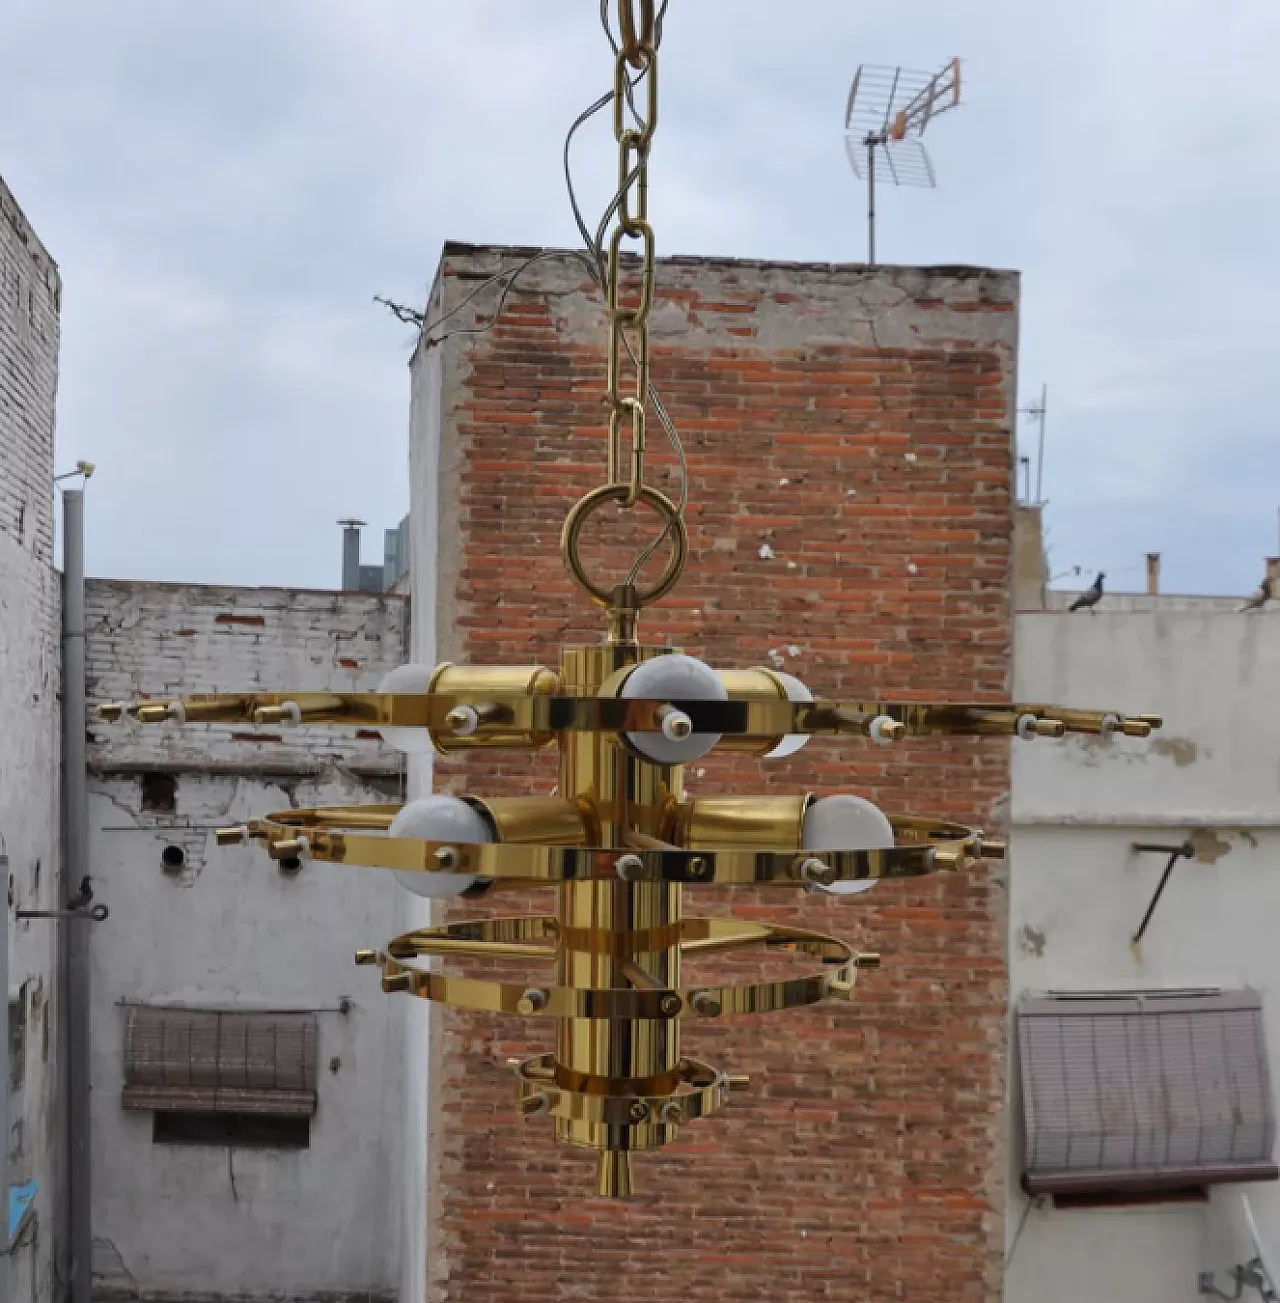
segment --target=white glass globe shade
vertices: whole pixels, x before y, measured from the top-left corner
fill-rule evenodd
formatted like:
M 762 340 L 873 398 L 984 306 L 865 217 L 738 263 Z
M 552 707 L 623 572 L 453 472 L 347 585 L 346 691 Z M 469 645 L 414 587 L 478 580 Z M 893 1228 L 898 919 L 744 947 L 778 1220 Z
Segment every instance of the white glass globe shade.
M 782 681 L 789 701 L 793 703 L 812 703 L 814 699 L 812 692 L 795 676 L 779 671 L 775 671 L 776 677 Z M 808 734 L 792 734 L 784 737 L 781 742 L 765 755 L 763 759 L 778 759 L 788 757 L 797 753 L 811 740 Z
M 642 699 L 663 702 L 688 701 L 724 701 L 728 699 L 728 691 L 715 671 L 701 661 L 683 654 L 662 655 L 639 665 L 625 681 L 620 695 L 626 699 Z M 667 765 L 686 764 L 703 756 L 719 742 L 720 734 L 693 733 L 681 740 L 655 733 L 627 733 L 627 740 L 636 751 L 650 760 Z
M 430 682 L 434 672 L 434 666 L 409 664 L 390 671 L 381 681 L 378 688 L 379 693 L 410 695 L 424 695 L 428 693 Z M 403 752 L 413 754 L 431 753 L 434 749 L 429 730 L 422 728 L 382 727 L 379 731 L 388 744 Z
M 436 794 L 409 803 L 397 814 L 388 831 L 388 836 L 469 845 L 492 843 L 495 839 L 492 828 L 482 814 L 459 798 L 444 794 Z M 424 898 L 437 899 L 460 895 L 481 880 L 473 876 L 432 872 L 398 872 L 394 875 L 407 889 Z
M 803 848 L 807 850 L 866 850 L 889 849 L 896 845 L 893 829 L 888 819 L 873 803 L 855 795 L 840 794 L 821 798 L 813 802 L 806 813 L 803 828 Z M 875 885 L 876 879 L 838 881 L 822 889 L 830 894 L 851 895 L 868 890 Z

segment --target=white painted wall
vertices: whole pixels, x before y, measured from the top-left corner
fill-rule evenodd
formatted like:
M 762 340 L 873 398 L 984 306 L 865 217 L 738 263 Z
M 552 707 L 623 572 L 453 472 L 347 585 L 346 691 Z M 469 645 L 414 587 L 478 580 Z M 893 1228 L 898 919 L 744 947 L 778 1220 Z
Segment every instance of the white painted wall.
M 60 715 L 59 705 L 60 584 L 53 566 L 53 442 L 57 377 L 60 288 L 57 268 L 0 180 L 0 854 L 8 857 L 15 909 L 52 909 L 60 898 L 59 771 Z M 58 1051 L 58 994 L 56 987 L 56 925 L 39 921 L 16 922 L 9 912 L 9 990 L 24 1025 L 23 1081 L 11 1099 L 10 1182 L 39 1181 L 34 1223 L 24 1231 L 10 1263 L 13 1299 L 53 1297 L 55 1247 L 61 1203 L 61 1061 Z
M 242 742 L 228 730 L 96 726 L 91 754 L 91 872 L 112 917 L 92 935 L 95 1294 L 110 1296 L 306 1299 L 393 1294 L 398 1260 L 402 1090 L 396 1002 L 382 993 L 376 971 L 353 967 L 355 949 L 382 945 L 396 932 L 399 888 L 385 872 L 312 863 L 290 878 L 256 848 L 216 848 L 212 830 L 290 806 L 353 804 L 386 799 L 400 789 L 401 758 L 378 740 L 324 728 L 298 730 L 274 742 Z M 407 603 L 395 597 L 90 581 L 87 656 L 95 698 L 253 687 L 370 690 L 406 655 Z M 154 1145 L 151 1114 L 122 1110 L 124 1008 L 132 1001 L 214 1008 L 317 1010 L 319 1026 L 319 1105 L 304 1152 Z M 148 771 L 171 773 L 177 780 L 174 809 L 143 808 L 143 778 Z M 176 877 L 162 871 L 161 852 L 169 843 L 183 847 L 188 862 Z
M 1011 854 L 1011 996 L 1049 989 L 1123 989 L 1192 986 L 1252 987 L 1262 992 L 1274 1077 L 1280 1082 L 1280 684 L 1280 613 L 1242 614 L 1176 599 L 1142 599 L 1144 609 L 1107 614 L 1026 613 L 1017 617 L 1014 690 L 1018 699 L 1164 714 L 1167 726 L 1150 741 L 1078 739 L 1015 746 Z M 1116 1299 L 1132 1303 L 1193 1303 L 1200 1271 L 1225 1271 L 1253 1255 L 1240 1231 L 1239 1189 L 1247 1189 L 1265 1238 L 1280 1251 L 1280 1182 L 1219 1188 L 1209 1206 L 1171 1205 L 1116 1211 L 1063 1211 L 1037 1206 L 1027 1215 L 1006 1276 L 1008 1303 L 1068 1303 Z M 1129 851 L 1134 840 L 1177 843 L 1190 834 L 1201 848 L 1198 860 L 1178 863 L 1150 927 L 1139 963 L 1128 941 L 1141 919 L 1166 861 Z M 1027 1206 L 1019 1192 L 1015 1137 L 1006 1235 L 1012 1247 Z M 1009 1120 L 1016 1138 L 1021 1120 L 1015 1108 Z

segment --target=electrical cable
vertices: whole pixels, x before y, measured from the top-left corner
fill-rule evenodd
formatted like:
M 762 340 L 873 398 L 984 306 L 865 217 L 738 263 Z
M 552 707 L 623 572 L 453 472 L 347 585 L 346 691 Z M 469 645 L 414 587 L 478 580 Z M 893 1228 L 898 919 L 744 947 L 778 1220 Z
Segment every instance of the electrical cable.
M 1013 1260 L 1030 1214 L 1036 1203 L 1036 1198 L 1028 1198 L 1025 1204 L 1014 1236 L 1004 1261 L 1004 1271 L 1006 1275 Z
M 458 336 L 482 336 L 492 330 L 502 316 L 515 285 L 525 271 L 543 258 L 564 256 L 561 250 L 541 250 L 514 266 L 486 279 L 457 304 L 428 323 L 425 314 L 378 296 L 374 298 L 404 322 L 418 326 L 423 348 L 434 348 Z M 586 251 L 572 250 L 570 254 L 582 262 L 607 302 L 610 292 L 604 249 L 605 236 L 640 168 L 639 163 L 623 181 L 606 208 L 593 237 L 583 214 L 572 175 L 571 148 L 575 135 L 591 118 L 614 102 L 616 92 L 612 90 L 599 97 L 575 119 L 566 134 L 562 154 L 564 177 L 571 210 Z M 682 439 L 656 387 L 650 382 L 647 393 L 678 463 L 677 518 L 684 518 L 690 488 L 688 462 Z M 459 328 L 437 335 L 433 333 L 445 322 L 459 314 L 489 288 L 501 282 L 503 287 L 496 306 L 483 325 Z M 633 585 L 644 566 L 671 533 L 672 523 L 666 522 L 658 535 L 638 553 L 625 582 Z M 643 123 L 634 101 L 634 91 L 649 71 L 641 69 L 636 75 L 625 78 L 627 104 L 637 125 Z M 609 21 L 609 0 L 601 0 L 601 24 L 616 58 L 620 50 Z M 661 43 L 662 27 L 670 0 L 663 0 L 655 20 L 655 43 Z M 623 341 L 633 366 L 638 362 L 629 339 Z

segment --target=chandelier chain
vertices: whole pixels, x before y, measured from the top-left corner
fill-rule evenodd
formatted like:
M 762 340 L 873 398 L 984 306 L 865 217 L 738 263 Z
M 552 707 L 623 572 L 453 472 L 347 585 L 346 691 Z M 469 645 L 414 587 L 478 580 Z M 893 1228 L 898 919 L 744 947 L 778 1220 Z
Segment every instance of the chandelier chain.
M 618 189 L 613 231 L 609 239 L 607 286 L 609 318 L 607 400 L 610 409 L 608 475 L 610 484 L 628 484 L 623 506 L 631 508 L 640 500 L 644 487 L 644 463 L 650 366 L 649 321 L 654 299 L 656 241 L 648 210 L 649 156 L 658 118 L 658 53 L 653 41 L 654 5 L 642 3 L 639 28 L 634 10 L 635 0 L 619 0 L 622 40 L 615 60 L 614 131 L 619 148 Z M 640 274 L 630 293 L 624 295 L 623 252 L 628 242 L 639 242 Z M 643 90 L 643 113 L 628 93 L 631 88 L 630 65 L 640 68 L 637 90 Z M 624 465 L 623 436 L 629 426 L 630 440 L 629 466 Z

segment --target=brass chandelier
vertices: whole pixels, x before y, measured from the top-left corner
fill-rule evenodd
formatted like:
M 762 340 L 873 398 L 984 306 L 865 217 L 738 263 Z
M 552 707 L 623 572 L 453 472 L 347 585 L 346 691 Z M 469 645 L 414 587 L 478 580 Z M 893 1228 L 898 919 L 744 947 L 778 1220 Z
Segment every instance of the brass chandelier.
M 659 1149 L 750 1082 L 681 1054 L 681 1023 L 852 999 L 858 970 L 879 962 L 834 937 L 792 927 L 682 916 L 684 889 L 729 885 L 854 893 L 882 879 L 960 870 L 1004 855 L 1004 846 L 975 829 L 924 818 L 887 816 L 859 795 L 684 796 L 683 767 L 715 749 L 782 759 L 820 735 L 888 746 L 910 737 L 981 734 L 1054 739 L 1069 733 L 1147 737 L 1160 717 L 1029 705 L 909 704 L 817 701 L 799 679 L 769 668 L 717 670 L 674 649 L 639 642 L 639 613 L 674 588 L 689 551 L 682 505 L 644 481 L 647 410 L 666 416 L 650 386 L 649 319 L 655 288 L 655 238 L 648 216 L 648 161 L 658 114 L 658 56 L 662 15 L 651 0 L 619 0 L 613 107 L 620 185 L 593 251 L 608 308 L 608 481 L 576 503 L 565 522 L 561 550 L 571 578 L 607 613 L 607 635 L 598 645 L 564 647 L 559 666 L 406 666 L 389 674 L 377 693 L 235 693 L 101 706 L 100 718 L 185 723 L 323 724 L 375 728 L 402 750 L 559 750 L 559 783 L 555 796 L 505 798 L 435 795 L 404 804 L 283 811 L 216 834 L 220 845 L 256 840 L 274 860 L 295 858 L 389 869 L 418 894 L 440 899 L 552 884 L 558 889 L 555 915 L 468 921 L 421 929 L 356 955 L 356 963 L 381 966 L 382 988 L 466 1009 L 514 1014 L 555 1024 L 555 1051 L 515 1064 L 521 1113 L 552 1116 L 560 1141 L 598 1151 L 598 1193 L 621 1198 L 632 1193 L 632 1153 Z M 597 584 L 584 566 L 580 545 L 584 524 L 608 504 L 654 511 L 663 528 L 618 585 Z M 808 968 L 742 984 L 687 981 L 683 962 L 751 948 L 807 958 Z M 458 958 L 538 962 L 539 975 L 514 982 L 442 971 L 435 961 Z M 625 297 L 623 248 L 638 241 L 640 278 Z M 640 585 L 645 562 L 666 542 L 671 553 L 656 583 Z

